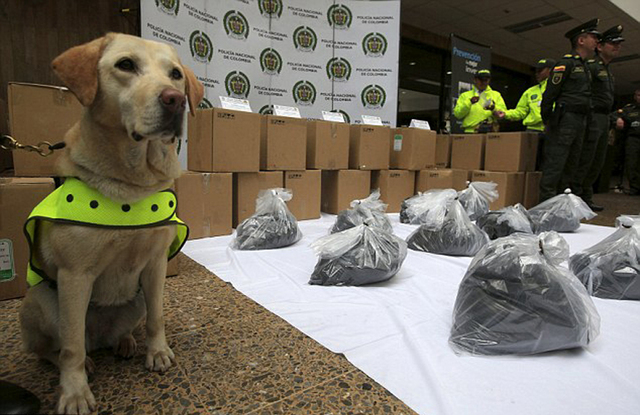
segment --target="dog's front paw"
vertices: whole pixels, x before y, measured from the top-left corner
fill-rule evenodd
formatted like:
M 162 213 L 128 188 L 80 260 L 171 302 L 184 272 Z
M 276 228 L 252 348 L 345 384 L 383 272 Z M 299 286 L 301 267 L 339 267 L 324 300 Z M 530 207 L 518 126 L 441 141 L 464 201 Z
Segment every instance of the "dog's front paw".
M 169 346 L 165 343 L 163 346 L 155 347 L 148 346 L 148 351 L 146 357 L 146 368 L 152 371 L 163 372 L 167 370 L 171 365 L 175 357 L 173 352 Z
M 95 409 L 96 405 L 95 399 L 87 383 L 85 381 L 83 385 L 77 388 L 75 387 L 66 387 L 62 384 L 62 394 L 59 401 L 57 409 L 57 414 L 88 414 Z

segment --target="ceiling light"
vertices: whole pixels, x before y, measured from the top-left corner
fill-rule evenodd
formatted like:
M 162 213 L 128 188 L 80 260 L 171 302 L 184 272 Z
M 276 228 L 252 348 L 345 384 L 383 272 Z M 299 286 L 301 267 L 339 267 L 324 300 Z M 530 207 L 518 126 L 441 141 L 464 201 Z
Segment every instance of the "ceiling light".
M 409 65 L 412 66 L 416 65 L 416 62 L 409 62 Z

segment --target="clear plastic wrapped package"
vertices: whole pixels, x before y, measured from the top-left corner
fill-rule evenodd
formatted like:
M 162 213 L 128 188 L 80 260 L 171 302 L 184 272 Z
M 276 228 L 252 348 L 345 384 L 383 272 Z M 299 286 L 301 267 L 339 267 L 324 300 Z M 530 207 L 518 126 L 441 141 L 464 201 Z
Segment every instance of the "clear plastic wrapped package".
M 418 225 L 426 223 L 430 223 L 435 225 L 438 220 L 441 224 L 447 212 L 447 207 L 450 201 L 457 197 L 457 192 L 453 189 L 433 189 L 424 193 L 420 193 L 402 202 L 400 214 L 400 222 Z
M 489 240 L 487 235 L 475 224 L 469 218 L 459 201 L 454 199 L 449 202 L 447 212 L 440 218 L 432 217 L 433 221 L 422 225 L 407 238 L 408 247 L 413 250 L 455 256 L 474 256 Z
M 559 265 L 568 258 L 569 246 L 557 232 L 546 232 L 539 235 L 515 234 L 491 242 L 474 257 L 459 287 L 454 309 L 450 343 L 455 350 L 472 354 L 493 355 L 513 354 L 526 355 L 585 346 L 594 340 L 599 333 L 600 318 L 590 296 L 575 275 Z
M 625 300 L 640 300 L 640 223 L 634 222 L 632 218 L 626 217 L 621 217 L 616 221 L 621 224 L 616 231 L 608 237 L 591 247 L 572 256 L 570 260 L 570 268 L 584 285 L 590 294 L 601 298 Z
M 407 243 L 393 234 L 375 226 L 365 223 L 341 232 L 328 235 L 314 242 L 311 246 L 319 257 L 309 283 L 313 285 L 361 285 L 375 283 L 390 279 L 398 272 L 407 254 Z
M 392 226 L 385 212 L 387 205 L 380 200 L 380 193 L 377 188 L 365 199 L 351 201 L 351 209 L 341 211 L 337 216 L 336 221 L 331 229 L 331 233 L 339 232 L 363 224 L 366 220 L 372 226 L 376 226 L 389 232 L 393 232 Z
M 640 215 L 628 214 L 624 214 L 617 217 L 615 222 L 615 226 L 616 228 L 622 226 L 624 220 L 628 220 L 635 223 L 640 223 Z
M 579 228 L 581 219 L 589 220 L 597 216 L 581 198 L 572 194 L 569 188 L 564 193 L 553 197 L 537 205 L 529 210 L 529 214 L 534 225 L 534 232 L 538 233 L 547 231 L 568 232 L 573 232 Z
M 252 250 L 271 249 L 289 246 L 300 240 L 302 236 L 296 219 L 287 207 L 286 202 L 292 199 L 292 193 L 289 189 L 276 188 L 260 191 L 256 203 L 256 213 L 245 220 L 237 227 L 236 236 L 232 243 L 231 247 L 240 250 Z
M 491 211 L 480 217 L 476 223 L 483 231 L 485 231 L 491 240 L 510 235 L 517 232 L 530 234 L 534 233 L 529 215 L 526 209 L 520 203 L 495 211 Z
M 497 184 L 493 182 L 483 182 L 480 181 L 468 183 L 468 188 L 458 193 L 458 199 L 472 221 L 476 220 L 482 216 L 489 212 L 489 204 L 498 198 Z

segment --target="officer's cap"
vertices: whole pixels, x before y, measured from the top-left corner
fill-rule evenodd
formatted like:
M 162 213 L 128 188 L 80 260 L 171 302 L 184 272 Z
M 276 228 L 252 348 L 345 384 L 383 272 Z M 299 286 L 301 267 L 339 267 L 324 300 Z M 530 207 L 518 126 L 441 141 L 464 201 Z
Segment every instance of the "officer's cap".
M 623 25 L 617 25 L 602 33 L 600 40 L 601 43 L 609 42 L 610 43 L 614 43 L 621 42 L 625 40 L 621 35 L 623 29 Z
M 475 75 L 475 78 L 491 78 L 491 74 L 490 70 L 486 69 L 481 69 L 480 71 L 479 69 Z
M 534 67 L 538 70 L 546 68 L 552 68 L 556 65 L 556 61 L 554 59 L 544 58 L 545 59 L 540 59 Z
M 597 26 L 600 20 L 596 18 L 591 20 L 576 27 L 572 29 L 565 33 L 565 37 L 571 40 L 578 36 L 582 34 L 592 34 L 600 36 L 600 32 L 597 31 Z

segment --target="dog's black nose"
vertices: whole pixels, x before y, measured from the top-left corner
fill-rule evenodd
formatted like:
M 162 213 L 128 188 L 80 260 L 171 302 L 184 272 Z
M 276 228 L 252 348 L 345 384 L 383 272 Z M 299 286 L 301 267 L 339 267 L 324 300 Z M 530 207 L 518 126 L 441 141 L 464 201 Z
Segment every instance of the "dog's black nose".
M 185 95 L 176 89 L 170 88 L 165 88 L 161 93 L 159 97 L 161 105 L 169 111 L 173 113 L 177 113 L 181 112 L 185 110 L 186 103 L 186 99 Z

